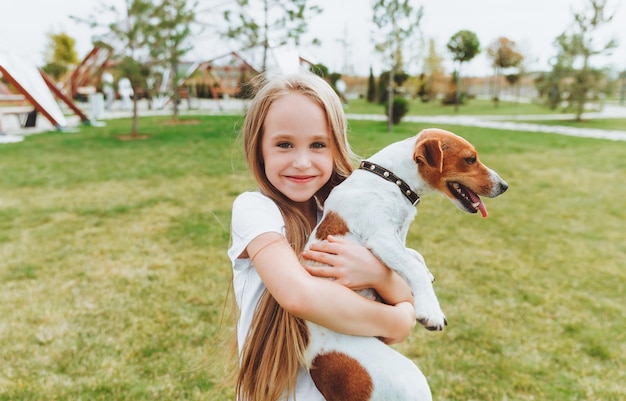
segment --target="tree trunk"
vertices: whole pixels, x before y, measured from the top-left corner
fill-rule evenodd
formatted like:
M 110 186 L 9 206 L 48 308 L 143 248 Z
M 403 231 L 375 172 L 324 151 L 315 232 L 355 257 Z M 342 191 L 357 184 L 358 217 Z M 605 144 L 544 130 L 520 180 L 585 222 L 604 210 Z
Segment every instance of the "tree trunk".
M 500 99 L 499 100 L 500 90 L 499 80 L 500 81 L 501 70 L 498 66 L 494 67 L 494 73 L 495 77 L 494 82 L 494 95 L 493 99 L 495 108 L 498 108 Z
M 133 116 L 132 129 L 131 133 L 132 137 L 137 137 L 138 135 L 138 102 L 137 89 L 133 89 Z
M 177 78 L 177 67 L 178 63 L 174 60 L 171 67 L 173 71 L 172 72 L 173 99 L 174 103 L 173 114 L 173 120 L 177 121 L 179 113 L 179 90 Z
M 262 70 L 263 72 L 267 71 L 267 55 L 269 46 L 268 35 L 268 28 L 269 30 L 268 21 L 268 10 L 269 6 L 267 0 L 264 0 L 264 24 L 263 47 L 264 47 L 263 51 Z
M 580 73 L 580 82 L 577 84 L 581 86 L 576 92 L 578 97 L 577 102 L 577 106 L 576 121 L 581 122 L 586 102 L 586 97 L 588 90 L 588 63 L 589 57 L 586 53 L 585 55 L 582 69 Z
M 388 116 L 387 121 L 387 128 L 388 132 L 393 132 L 393 109 L 394 91 L 393 87 L 394 73 L 394 67 L 392 67 L 389 72 L 388 93 L 388 101 L 387 112 Z

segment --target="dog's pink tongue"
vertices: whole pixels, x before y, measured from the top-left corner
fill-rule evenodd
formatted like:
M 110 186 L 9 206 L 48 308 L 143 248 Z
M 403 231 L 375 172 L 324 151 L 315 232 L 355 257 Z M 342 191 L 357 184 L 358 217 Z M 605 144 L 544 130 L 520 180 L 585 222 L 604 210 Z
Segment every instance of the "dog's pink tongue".
M 480 211 L 482 215 L 483 218 L 486 218 L 488 213 L 486 207 L 480 197 L 473 192 L 472 191 L 468 191 L 471 199 L 474 205 L 478 203 L 477 207 Z
M 479 209 L 481 213 L 483 218 L 486 218 L 487 216 L 487 211 L 485 206 L 483 202 L 479 198 Z

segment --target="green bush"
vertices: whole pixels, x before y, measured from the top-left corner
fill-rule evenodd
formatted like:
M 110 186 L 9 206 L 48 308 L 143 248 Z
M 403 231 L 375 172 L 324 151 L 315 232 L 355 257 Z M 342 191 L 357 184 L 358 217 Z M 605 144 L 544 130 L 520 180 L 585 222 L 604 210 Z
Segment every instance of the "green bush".
M 394 125 L 399 124 L 400 120 L 406 115 L 409 109 L 409 101 L 402 97 L 394 97 L 392 109 L 392 121 Z M 386 102 L 384 106 L 385 108 L 385 113 L 388 117 L 388 102 Z
M 454 92 L 448 92 L 441 100 L 441 104 L 445 106 L 453 105 L 457 104 L 456 93 Z M 459 95 L 458 104 L 461 105 L 465 105 L 466 101 L 468 97 L 466 93 L 462 91 Z

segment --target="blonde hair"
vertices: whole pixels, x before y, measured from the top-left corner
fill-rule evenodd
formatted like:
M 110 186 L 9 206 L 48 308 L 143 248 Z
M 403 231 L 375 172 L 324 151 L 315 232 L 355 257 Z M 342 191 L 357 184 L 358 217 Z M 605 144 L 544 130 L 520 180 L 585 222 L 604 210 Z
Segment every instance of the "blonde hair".
M 341 101 L 328 83 L 313 73 L 300 73 L 276 76 L 263 81 L 247 112 L 242 132 L 244 148 L 248 164 L 259 186 L 261 192 L 272 199 L 278 206 L 285 221 L 286 238 L 298 256 L 303 250 L 311 230 L 306 218 L 294 204 L 269 182 L 265 173 L 261 149 L 264 124 L 269 109 L 274 101 L 288 94 L 302 94 L 317 103 L 325 112 L 330 132 L 334 163 L 331 178 L 316 194 L 317 201 L 322 205 L 332 189 L 346 178 L 352 171 L 355 158 L 347 142 L 347 124 Z M 308 333 L 304 320 L 294 316 L 284 310 L 265 289 L 257 306 L 253 320 L 240 356 L 240 369 L 237 377 L 236 394 L 241 401 L 275 401 L 295 391 L 299 367 L 303 365 Z

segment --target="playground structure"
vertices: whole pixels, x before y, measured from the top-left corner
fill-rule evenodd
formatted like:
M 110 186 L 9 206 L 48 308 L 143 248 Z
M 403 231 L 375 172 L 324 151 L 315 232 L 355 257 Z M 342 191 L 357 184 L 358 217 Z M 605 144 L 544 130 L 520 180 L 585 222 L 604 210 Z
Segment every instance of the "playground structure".
M 184 82 L 188 85 L 193 85 L 200 86 L 207 89 L 211 97 L 215 100 L 226 97 L 239 97 L 242 93 L 242 86 L 251 78 L 258 75 L 261 72 L 248 63 L 238 52 L 234 51 L 233 52 L 223 55 L 214 58 L 197 64 L 195 68 L 190 75 Z
M 31 127 L 35 125 L 38 113 L 42 115 L 57 129 L 62 129 L 67 126 L 67 122 L 55 98 L 61 101 L 79 117 L 82 123 L 92 122 L 75 103 L 72 99 L 81 98 L 86 99 L 97 92 L 103 72 L 109 65 L 109 60 L 112 54 L 111 47 L 103 43 L 99 43 L 91 50 L 65 81 L 58 85 L 44 72 L 17 56 L 7 53 L 0 53 L 0 76 L 7 81 L 10 88 L 4 84 L 0 93 L 0 102 L 10 102 L 11 107 L 0 107 L 0 115 L 14 115 L 19 119 L 21 127 Z
M 252 88 L 250 81 L 261 73 L 262 69 L 259 61 L 259 54 L 263 49 L 259 46 L 251 48 L 229 52 L 196 64 L 184 80 L 185 85 L 196 87 L 197 96 L 211 98 L 217 101 L 231 97 L 250 97 Z M 293 50 L 285 47 L 268 48 L 268 62 L 267 69 L 287 72 L 314 65 L 315 64 Z
M 40 113 L 48 119 L 52 125 L 59 129 L 64 128 L 67 124 L 65 117 L 55 100 L 49 86 L 40 71 L 34 66 L 10 54 L 4 53 L 0 53 L 0 72 L 10 86 L 16 90 L 19 94 L 9 96 L 13 101 L 21 104 L 27 101 L 33 106 L 17 106 L 0 109 L 0 113 L 5 114 L 13 114 L 18 116 L 33 112 L 35 116 Z
M 146 96 L 150 102 L 150 107 L 162 110 L 172 99 L 172 80 L 177 79 L 178 99 L 188 99 L 193 96 L 212 99 L 216 101 L 231 97 L 250 97 L 250 80 L 260 74 L 263 69 L 259 60 L 263 49 L 260 45 L 248 48 L 231 52 L 202 61 L 190 63 L 181 61 L 175 73 L 169 68 L 159 65 L 151 65 L 146 88 L 134 88 L 137 92 L 137 96 Z M 93 93 L 101 87 L 103 75 L 115 69 L 116 62 L 112 58 L 112 48 L 107 44 L 101 42 L 90 52 L 63 85 L 63 90 L 73 98 L 84 97 Z M 285 46 L 280 46 L 267 49 L 268 58 L 266 69 L 285 72 L 312 66 L 314 63 L 300 55 L 297 51 Z
M 67 120 L 55 98 L 66 104 L 80 119 L 84 123 L 90 123 L 89 119 L 64 91 L 59 88 L 47 74 L 25 60 L 10 53 L 0 52 L 0 75 L 8 84 L 2 84 L 0 94 L 0 102 L 9 104 L 9 107 L 0 107 L 0 118 L 5 115 L 13 115 L 17 117 L 21 127 L 35 127 L 38 114 L 45 117 L 56 129 L 60 130 L 67 127 Z M 5 136 L 3 143 L 9 141 Z
M 74 70 L 66 81 L 62 85 L 63 90 L 70 98 L 74 99 L 81 96 L 88 96 L 96 91 L 100 84 L 103 71 L 110 66 L 110 60 L 112 53 L 112 49 L 107 45 L 103 43 L 98 43 L 94 47 Z

